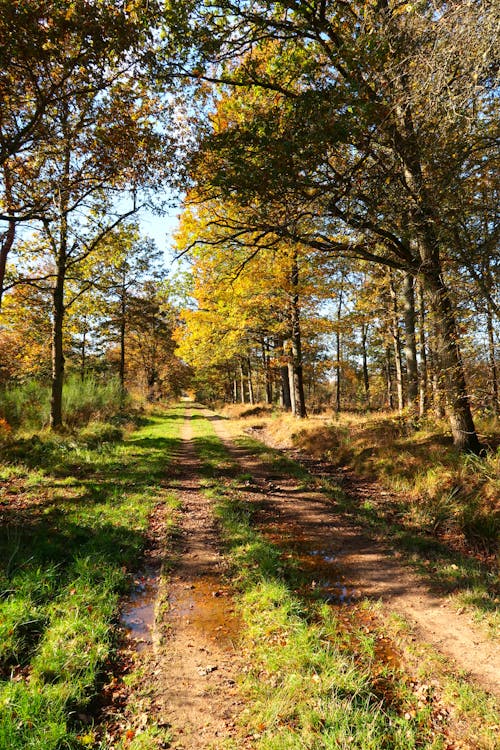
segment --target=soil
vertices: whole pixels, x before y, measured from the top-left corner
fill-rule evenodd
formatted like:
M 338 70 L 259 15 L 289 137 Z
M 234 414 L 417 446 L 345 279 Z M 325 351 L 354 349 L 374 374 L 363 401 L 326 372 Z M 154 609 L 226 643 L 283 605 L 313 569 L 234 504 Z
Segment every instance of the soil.
M 236 647 L 239 624 L 230 590 L 225 579 L 226 565 L 220 549 L 220 538 L 209 502 L 200 489 L 200 464 L 193 447 L 189 414 L 183 426 L 181 452 L 176 456 L 171 487 L 181 503 L 180 527 L 173 541 L 175 557 L 170 575 L 163 575 L 163 585 L 147 579 L 143 594 L 125 608 L 124 623 L 129 629 L 144 662 L 145 674 L 142 681 L 149 693 L 149 707 L 154 713 L 156 724 L 170 728 L 172 740 L 168 747 L 174 750 L 199 750 L 217 747 L 220 740 L 233 736 L 236 731 L 235 718 L 242 708 L 235 679 L 240 668 Z M 156 598 L 155 617 L 151 617 Z
M 170 726 L 173 739 L 168 746 L 174 750 L 199 750 L 218 747 L 232 737 L 238 749 L 252 747 L 252 738 L 238 736 L 237 718 L 244 704 L 238 692 L 237 677 L 244 669 L 237 647 L 239 624 L 227 578 L 217 526 L 208 500 L 200 490 L 200 466 L 192 441 L 189 414 L 183 429 L 183 444 L 171 485 L 182 503 L 180 532 L 176 541 L 177 557 L 163 590 L 158 591 L 158 566 L 146 567 L 138 580 L 138 598 L 124 614 L 137 648 L 145 647 L 142 656 L 145 668 L 144 685 L 148 694 L 148 708 L 160 726 Z M 412 625 L 411 638 L 430 644 L 448 658 L 455 671 L 462 672 L 484 689 L 500 699 L 500 648 L 461 613 L 454 611 L 443 598 L 433 594 L 390 550 L 337 512 L 331 500 L 319 492 L 306 489 L 290 476 L 270 477 L 263 463 L 233 442 L 226 421 L 195 405 L 187 413 L 209 416 L 220 439 L 250 479 L 242 489 L 247 499 L 257 504 L 256 522 L 269 537 L 281 546 L 284 556 L 295 556 L 308 576 L 307 587 L 344 612 L 365 597 L 381 601 L 384 613 L 397 612 Z M 379 644 L 391 660 L 396 657 L 389 642 Z M 354 494 L 360 488 L 345 479 L 343 489 Z M 155 598 L 157 603 L 154 627 L 149 621 Z M 374 484 L 369 492 L 378 492 Z
M 326 600 L 333 604 L 347 605 L 366 597 L 382 602 L 384 611 L 401 614 L 412 627 L 414 637 L 431 645 L 451 660 L 458 672 L 463 672 L 485 690 L 500 698 L 500 647 L 463 613 L 455 611 L 444 598 L 435 594 L 407 567 L 396 556 L 393 550 L 367 535 L 365 531 L 337 513 L 330 500 L 321 493 L 302 489 L 295 480 L 284 476 L 270 483 L 258 460 L 235 448 L 222 418 L 214 422 L 215 429 L 230 451 L 251 475 L 265 502 L 265 510 L 260 513 L 260 523 L 276 541 L 299 554 L 303 567 L 311 568 L 311 586 L 324 588 Z M 360 492 L 360 483 L 344 474 L 342 488 L 345 493 L 353 495 Z M 362 484 L 364 496 L 383 491 L 374 482 Z

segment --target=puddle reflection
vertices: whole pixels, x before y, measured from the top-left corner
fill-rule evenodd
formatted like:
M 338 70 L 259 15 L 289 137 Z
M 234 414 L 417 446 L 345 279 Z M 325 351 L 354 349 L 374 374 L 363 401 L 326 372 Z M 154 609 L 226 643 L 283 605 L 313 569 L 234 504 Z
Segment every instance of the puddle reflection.
M 313 539 L 306 537 L 302 531 L 292 525 L 273 522 L 264 526 L 263 530 L 266 538 L 282 550 L 283 556 L 295 562 L 298 568 L 307 580 L 304 586 L 305 592 L 315 591 L 326 603 L 348 605 L 356 603 L 360 598 L 360 593 L 346 580 L 340 560 L 342 554 L 341 550 L 328 547 L 321 547 L 317 538 Z
M 129 637 L 137 651 L 141 652 L 152 645 L 152 633 L 155 617 L 155 603 L 158 591 L 159 579 L 158 573 L 151 568 L 143 571 L 136 576 L 131 594 L 121 613 L 121 622 L 128 632 Z
M 173 622 L 181 620 L 186 624 L 199 631 L 207 638 L 218 643 L 222 648 L 229 649 L 233 648 L 237 639 L 238 627 L 238 619 L 234 611 L 229 589 L 220 585 L 220 579 L 214 576 L 203 576 L 190 581 L 186 581 L 183 588 L 176 586 L 176 593 L 170 595 L 169 600 L 170 606 L 167 619 Z

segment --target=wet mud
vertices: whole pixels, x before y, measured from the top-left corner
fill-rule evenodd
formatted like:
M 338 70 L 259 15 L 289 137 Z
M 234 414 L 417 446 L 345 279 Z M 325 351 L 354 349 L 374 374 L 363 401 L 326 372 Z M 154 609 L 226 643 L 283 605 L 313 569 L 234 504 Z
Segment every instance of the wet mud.
M 175 627 L 179 624 L 189 626 L 211 642 L 216 642 L 219 647 L 230 651 L 236 647 L 239 626 L 239 622 L 233 607 L 229 588 L 221 585 L 221 580 L 215 576 L 203 576 L 176 588 L 169 597 L 169 606 L 165 621 Z

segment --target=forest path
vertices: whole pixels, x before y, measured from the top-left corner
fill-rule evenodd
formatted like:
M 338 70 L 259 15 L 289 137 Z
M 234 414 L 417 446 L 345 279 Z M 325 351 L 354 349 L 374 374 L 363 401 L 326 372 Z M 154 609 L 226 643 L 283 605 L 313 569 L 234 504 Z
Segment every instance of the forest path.
M 220 539 L 209 501 L 200 489 L 201 464 L 195 452 L 192 423 L 200 414 L 187 407 L 182 432 L 182 444 L 176 459 L 176 468 L 171 486 L 181 504 L 180 525 L 174 544 L 176 557 L 172 572 L 163 584 L 166 589 L 161 600 L 168 605 L 157 613 L 154 637 L 155 646 L 154 653 L 148 656 L 147 677 L 154 686 L 155 710 L 162 726 L 170 726 L 172 739 L 168 746 L 173 750 L 199 750 L 218 747 L 219 743 L 235 734 L 235 718 L 240 705 L 236 683 L 239 663 L 235 648 L 239 623 L 235 614 L 232 598 L 224 579 L 226 567 L 220 548 Z
M 257 513 L 256 521 L 274 542 L 298 555 L 302 567 L 310 573 L 311 587 L 322 587 L 326 601 L 343 606 L 367 598 L 383 602 L 383 614 L 396 613 L 403 616 L 412 628 L 411 638 L 428 644 L 451 660 L 457 671 L 462 671 L 482 688 L 500 698 L 500 646 L 463 615 L 452 609 L 444 598 L 433 594 L 417 575 L 391 555 L 391 550 L 369 536 L 339 512 L 325 494 L 302 487 L 298 480 L 284 474 L 269 481 L 268 473 L 259 458 L 234 445 L 233 437 L 224 418 L 212 418 L 215 430 L 231 455 L 252 478 L 251 497 L 264 508 Z

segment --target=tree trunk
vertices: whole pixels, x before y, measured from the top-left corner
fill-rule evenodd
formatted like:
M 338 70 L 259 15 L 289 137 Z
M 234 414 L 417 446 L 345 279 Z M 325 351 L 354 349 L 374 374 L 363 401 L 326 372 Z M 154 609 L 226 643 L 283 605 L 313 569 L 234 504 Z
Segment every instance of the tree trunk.
M 307 415 L 305 402 L 301 338 L 299 293 L 298 289 L 299 279 L 299 271 L 297 254 L 294 250 L 292 261 L 291 278 L 292 290 L 290 305 L 291 339 L 293 379 L 293 398 L 292 405 L 293 413 L 300 418 L 305 418 Z M 293 401 L 295 401 L 295 407 L 293 410 Z
M 422 284 L 418 282 L 419 308 L 419 344 L 420 366 L 419 395 L 419 414 L 422 418 L 426 414 L 428 406 L 428 396 L 427 392 L 428 386 L 428 368 L 426 344 L 425 321 L 425 303 L 424 292 Z
M 385 366 L 386 382 L 387 404 L 388 408 L 392 410 L 394 408 L 393 391 L 393 386 L 391 364 L 391 350 L 390 346 L 386 346 L 386 361 Z
M 446 415 L 444 404 L 444 397 L 440 375 L 441 371 L 436 348 L 435 347 L 430 350 L 431 375 L 432 395 L 432 399 L 434 414 L 437 419 L 443 419 Z M 436 337 L 434 332 L 433 344 L 435 344 Z
M 448 416 L 455 446 L 459 449 L 478 453 L 481 447 L 477 437 L 466 388 L 465 376 L 459 348 L 459 340 L 453 308 L 443 279 L 439 241 L 436 231 L 437 208 L 430 195 L 429 186 L 425 184 L 421 155 L 411 116 L 411 108 L 406 108 L 402 114 L 401 122 L 404 136 L 396 138 L 396 148 L 404 163 L 405 182 L 414 200 L 410 208 L 408 225 L 415 238 L 419 255 L 419 273 L 429 297 L 431 309 L 434 317 L 437 336 L 437 352 L 444 385 Z
M 13 220 L 8 220 L 7 229 L 1 238 L 0 251 L 0 311 L 1 309 L 4 289 L 7 257 L 14 243 L 16 230 L 16 222 Z M 5 195 L 4 200 L 6 208 L 9 213 L 13 213 L 12 196 L 12 182 L 10 169 L 6 162 L 3 166 L 4 172 L 4 181 Z
M 82 338 L 81 349 L 81 361 L 80 374 L 80 378 L 82 382 L 85 380 L 86 372 L 86 336 L 87 332 L 85 327 L 84 329 Z
M 341 333 L 340 329 L 343 291 L 341 287 L 338 295 L 337 316 L 336 343 L 336 365 L 335 369 L 336 377 L 336 391 L 335 408 L 337 415 L 341 410 Z
M 414 276 L 406 272 L 404 276 L 403 294 L 404 302 L 403 310 L 404 314 L 405 332 L 405 353 L 407 369 L 407 388 L 408 404 L 412 410 L 416 410 L 419 386 L 417 360 L 417 351 L 415 329 L 415 320 L 416 316 L 415 311 Z
M 272 376 L 270 364 L 269 344 L 266 341 L 264 336 L 261 341 L 262 355 L 265 378 L 266 404 L 270 405 L 272 404 L 273 396 L 273 389 Z
M 250 405 L 254 405 L 255 401 L 253 384 L 252 373 L 250 358 L 248 358 L 247 361 L 248 374 L 247 377 L 248 385 L 249 401 Z
M 123 399 L 125 392 L 125 378 L 126 344 L 125 340 L 126 336 L 126 307 L 125 288 L 124 284 L 121 290 L 120 309 L 120 323 L 119 327 L 120 345 L 119 376 L 121 394 Z
M 489 355 L 490 375 L 492 387 L 492 395 L 491 393 L 493 411 L 497 417 L 500 413 L 499 391 L 498 378 L 498 372 L 496 364 L 496 358 L 494 334 L 493 317 L 491 307 L 489 303 L 487 303 L 487 322 L 488 344 Z
M 147 374 L 147 402 L 153 403 L 156 399 L 157 394 L 156 389 L 157 382 L 158 376 L 156 369 L 150 369 Z
M 287 371 L 288 377 L 290 401 L 292 414 L 295 416 L 297 415 L 297 404 L 296 397 L 297 395 L 295 387 L 293 362 L 289 360 L 287 367 Z
M 50 418 L 50 427 L 57 430 L 62 424 L 62 397 L 64 374 L 63 335 L 64 309 L 64 286 L 66 270 L 66 251 L 67 235 L 62 229 L 58 256 L 56 282 L 53 290 L 52 311 L 52 372 Z M 66 224 L 65 220 L 61 223 Z
M 368 366 L 367 355 L 367 346 L 368 324 L 362 323 L 361 330 L 362 354 L 362 359 L 363 381 L 364 387 L 366 408 L 370 410 L 370 390 Z
M 62 426 L 62 398 L 64 375 L 63 328 L 65 311 L 64 300 L 64 291 L 68 260 L 68 232 L 69 183 L 71 164 L 71 141 L 67 126 L 68 110 L 66 103 L 64 114 L 63 128 L 64 138 L 63 164 L 60 193 L 60 202 L 58 207 L 59 227 L 59 235 L 57 240 L 51 235 L 48 224 L 46 228 L 56 255 L 56 278 L 53 293 L 52 348 L 52 372 L 50 418 L 50 427 L 55 430 Z
M 391 300 L 391 331 L 393 342 L 395 360 L 398 407 L 399 412 L 403 411 L 404 406 L 403 375 L 401 349 L 401 343 L 399 329 L 399 315 L 397 299 L 397 294 L 395 286 L 394 277 L 392 271 L 389 271 L 389 285 Z
M 281 352 L 282 363 L 280 367 L 281 395 L 281 406 L 287 410 L 292 410 L 292 396 L 290 386 L 289 370 L 287 362 L 285 363 L 287 359 L 286 346 L 284 341 L 280 340 L 277 345 L 280 348 Z
M 246 403 L 245 392 L 245 378 L 242 364 L 241 361 L 239 365 L 240 377 L 240 388 L 241 390 L 240 395 L 241 399 L 241 403 L 244 404 Z
M 439 365 L 445 389 L 445 396 L 447 408 L 454 444 L 459 449 L 478 453 L 481 448 L 476 432 L 468 398 L 464 373 L 459 346 L 458 334 L 453 310 L 437 259 L 434 257 L 434 263 L 428 267 L 423 266 L 421 272 L 425 289 L 428 293 L 434 317 L 437 341 L 437 352 Z

